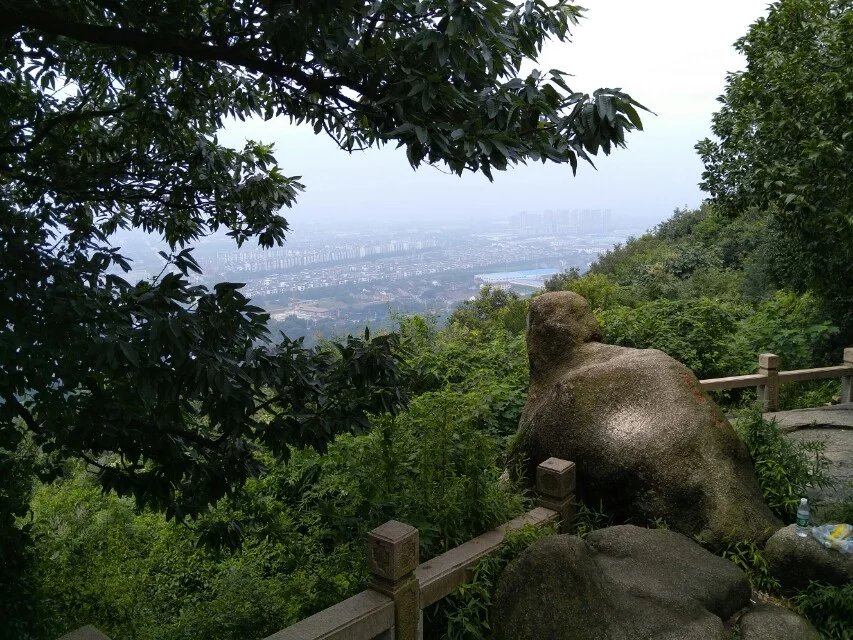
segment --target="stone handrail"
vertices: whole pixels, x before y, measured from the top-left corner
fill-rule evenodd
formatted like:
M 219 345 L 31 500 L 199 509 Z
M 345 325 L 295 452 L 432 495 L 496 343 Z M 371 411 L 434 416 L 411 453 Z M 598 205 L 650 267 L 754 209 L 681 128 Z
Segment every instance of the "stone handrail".
M 853 388 L 853 348 L 845 348 L 842 365 L 810 369 L 783 371 L 779 370 L 779 356 L 772 354 L 760 354 L 758 361 L 758 374 L 700 380 L 701 387 L 707 391 L 712 391 L 755 386 L 764 411 L 777 411 L 779 404 L 779 388 L 782 383 L 800 382 L 841 377 L 842 381 L 841 403 L 853 402 L 851 395 Z
M 402 522 L 390 521 L 369 532 L 367 537 L 369 577 L 367 589 L 354 596 L 275 633 L 264 640 L 422 640 L 422 610 L 450 594 L 460 585 L 471 580 L 474 568 L 481 558 L 499 549 L 508 534 L 526 525 L 541 526 L 551 523 L 560 523 L 561 530 L 567 531 L 574 517 L 576 474 L 574 463 L 551 457 L 537 467 L 536 485 L 538 506 L 525 514 L 423 563 L 419 563 L 419 538 L 417 529 Z M 91 626 L 73 632 L 61 640 L 110 640 Z

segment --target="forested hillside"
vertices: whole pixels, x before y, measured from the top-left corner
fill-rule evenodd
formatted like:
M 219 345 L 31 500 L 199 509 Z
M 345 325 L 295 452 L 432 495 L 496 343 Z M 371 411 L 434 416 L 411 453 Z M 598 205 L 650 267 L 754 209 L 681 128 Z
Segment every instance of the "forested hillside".
M 394 517 L 420 529 L 421 558 L 427 559 L 524 511 L 532 497 L 511 466 L 529 375 L 524 333 L 529 300 L 492 288 L 458 307 L 444 327 L 428 317 L 402 317 L 395 332 L 342 338 L 312 347 L 270 331 L 268 315 L 247 298 L 240 283 L 198 284 L 193 246 L 221 230 L 238 245 L 281 246 L 291 226 L 283 215 L 305 188 L 300 176 L 284 175 L 270 143 L 253 141 L 234 149 L 219 140 L 224 125 L 236 119 L 306 125 L 347 152 L 393 144 L 404 149 L 408 163 L 482 174 L 540 160 L 563 164 L 568 175 L 594 156 L 620 149 L 642 126 L 642 105 L 620 89 L 574 90 L 567 72 L 532 70 L 547 40 L 568 41 L 584 10 L 564 0 L 273 2 L 0 0 L 5 20 L 0 41 L 0 357 L 0 639 L 49 640 L 91 623 L 118 640 L 257 640 L 365 588 L 365 532 Z M 853 346 L 853 119 L 853 11 L 848 0 L 779 0 L 734 46 L 746 59 L 745 71 L 729 74 L 710 138 L 697 144 L 708 205 L 678 212 L 653 230 L 601 256 L 588 273 L 566 272 L 548 281 L 547 289 L 576 291 L 590 300 L 607 343 L 663 349 L 702 377 L 750 373 L 760 352 L 776 352 L 786 368 L 838 363 L 842 347 Z M 801 495 L 827 480 L 820 444 L 795 444 L 764 420 L 747 390 L 715 396 L 737 422 L 769 510 L 790 523 Z M 528 531 L 470 584 L 425 613 L 427 637 L 480 640 L 489 636 L 489 604 L 500 565 L 532 539 Z M 783 601 L 810 618 L 826 638 L 849 639 L 853 586 L 811 585 Z M 164 244 L 162 273 L 131 283 L 127 257 L 112 243 L 118 229 L 154 234 Z M 740 566 L 755 589 L 782 597 L 760 547 L 745 540 L 709 549 Z M 783 408 L 832 402 L 839 387 L 832 382 L 784 387 Z M 575 533 L 581 536 L 612 521 L 601 505 L 579 504 Z M 850 499 L 833 513 L 836 523 L 853 520 Z M 651 517 L 633 525 L 667 527 Z
M 287 464 L 263 454 L 268 472 L 190 524 L 177 526 L 155 511 L 136 511 L 131 500 L 103 494 L 83 465 L 67 465 L 62 480 L 38 487 L 31 504 L 34 547 L 28 579 L 35 594 L 36 637 L 51 640 L 73 626 L 92 622 L 118 638 L 259 638 L 359 591 L 367 575 L 362 543 L 366 531 L 393 517 L 420 528 L 423 558 L 431 557 L 522 512 L 527 502 L 523 488 L 500 478 L 525 399 L 528 375 L 524 330 L 528 300 L 500 290 L 484 289 L 478 298 L 460 306 L 444 328 L 421 316 L 400 319 L 401 380 L 410 405 L 400 415 L 374 415 L 369 433 L 338 436 L 325 453 L 293 446 Z M 586 274 L 564 273 L 548 281 L 548 289 L 569 289 L 586 295 L 598 312 L 606 341 L 640 347 L 657 347 L 686 362 L 700 377 L 752 371 L 758 351 L 779 352 L 787 366 L 808 366 L 836 358 L 838 331 L 813 295 L 777 289 L 767 275 L 767 220 L 756 212 L 731 221 L 706 208 L 678 212 L 651 232 L 603 255 Z M 465 602 L 454 600 L 429 614 L 430 630 L 436 636 L 463 637 L 470 613 L 459 613 Z M 786 404 L 830 402 L 838 383 L 814 385 L 786 395 Z M 783 502 L 791 503 L 805 479 L 787 478 Z M 583 526 L 602 526 L 608 519 L 593 508 Z M 730 409 L 749 403 L 749 395 L 722 399 Z
M 374 415 L 369 433 L 339 436 L 322 455 L 311 447 L 292 447 L 287 464 L 264 452 L 262 460 L 268 472 L 196 520 L 179 526 L 152 509 L 135 510 L 132 500 L 103 494 L 83 465 L 67 465 L 58 481 L 38 487 L 32 500 L 30 523 L 34 546 L 26 578 L 34 600 L 33 637 L 53 640 L 69 629 L 91 622 L 115 637 L 158 639 L 260 638 L 365 588 L 364 537 L 367 531 L 394 517 L 419 527 L 422 558 L 431 557 L 521 513 L 529 502 L 522 488 L 501 478 L 507 439 L 515 432 L 526 392 L 527 368 L 523 338 L 517 326 L 510 332 L 491 314 L 439 329 L 428 318 L 404 318 L 400 330 L 404 346 L 403 381 L 411 402 L 400 415 Z M 439 628 L 447 624 L 448 611 L 431 612 Z M 501 318 L 506 310 L 494 309 Z
M 780 356 L 782 368 L 792 369 L 840 362 L 842 349 L 851 342 L 850 332 L 839 327 L 846 319 L 833 316 L 832 307 L 807 288 L 795 289 L 796 281 L 787 280 L 787 270 L 796 268 L 771 217 L 754 208 L 736 217 L 728 217 L 711 204 L 696 210 L 680 210 L 649 233 L 631 240 L 600 257 L 583 277 L 576 272 L 561 273 L 546 284 L 549 290 L 568 289 L 586 296 L 598 314 L 606 342 L 628 346 L 658 348 L 687 364 L 699 378 L 753 373 L 759 352 L 772 352 Z M 822 400 L 830 400 L 835 383 L 811 386 L 811 391 L 822 390 Z M 785 389 L 787 406 L 793 406 L 803 389 Z

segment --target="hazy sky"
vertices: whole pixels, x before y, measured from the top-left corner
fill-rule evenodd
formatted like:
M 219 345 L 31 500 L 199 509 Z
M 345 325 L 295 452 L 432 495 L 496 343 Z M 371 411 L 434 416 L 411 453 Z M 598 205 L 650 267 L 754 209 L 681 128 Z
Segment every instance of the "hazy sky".
M 323 136 L 315 136 L 309 127 L 293 127 L 282 121 L 237 123 L 222 133 L 222 142 L 238 146 L 246 137 L 275 143 L 277 157 L 287 175 L 301 175 L 307 188 L 294 209 L 286 214 L 296 232 L 309 220 L 323 222 L 344 216 L 366 227 L 419 218 L 468 218 L 481 215 L 506 216 L 521 211 L 569 208 L 612 208 L 615 218 L 656 221 L 667 218 L 676 206 L 697 206 L 703 197 L 697 186 L 702 166 L 693 148 L 696 142 L 710 133 L 710 115 L 718 108 L 717 97 L 723 90 L 726 72 L 742 69 L 743 63 L 731 44 L 746 32 L 748 25 L 766 12 L 767 0 L 661 0 L 645 3 L 629 0 L 588 0 L 586 17 L 575 30 L 572 43 L 548 45 L 538 63 L 541 69 L 558 68 L 575 75 L 568 83 L 575 90 L 590 92 L 599 87 L 620 87 L 658 114 L 643 116 L 646 131 L 632 134 L 627 148 L 596 160 L 598 170 L 583 164 L 574 179 L 568 166 L 536 163 L 496 173 L 494 183 L 479 175 L 451 176 L 425 166 L 415 172 L 408 165 L 403 151 L 387 148 L 348 155 Z

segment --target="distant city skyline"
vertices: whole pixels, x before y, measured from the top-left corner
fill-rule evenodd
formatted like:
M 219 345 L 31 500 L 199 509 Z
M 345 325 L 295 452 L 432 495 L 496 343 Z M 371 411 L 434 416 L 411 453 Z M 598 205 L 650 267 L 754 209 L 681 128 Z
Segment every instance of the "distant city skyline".
M 585 18 L 575 30 L 572 44 L 546 44 L 537 66 L 543 69 L 558 68 L 575 75 L 569 79 L 573 89 L 589 92 L 599 87 L 621 87 L 658 114 L 644 114 L 645 131 L 630 135 L 627 148 L 595 159 L 598 171 L 583 165 L 574 179 L 568 166 L 534 164 L 496 173 L 494 184 L 481 175 L 452 176 L 427 166 L 413 173 L 402 151 L 388 147 L 350 155 L 340 151 L 330 139 L 314 135 L 310 128 L 291 126 L 283 119 L 231 123 L 219 134 L 222 143 L 238 146 L 247 138 L 275 143 L 275 153 L 287 175 L 300 175 L 307 188 L 293 210 L 285 211 L 295 237 L 308 225 L 345 220 L 364 225 L 365 229 L 395 221 L 422 219 L 447 220 L 511 216 L 523 211 L 574 209 L 610 209 L 622 219 L 650 225 L 669 217 L 676 207 L 700 205 L 703 196 L 697 187 L 703 167 L 692 146 L 710 133 L 711 114 L 720 106 L 715 100 L 723 91 L 727 73 L 741 69 L 744 63 L 731 46 L 757 18 L 766 14 L 766 0 L 662 0 L 652 5 L 624 0 L 590 0 Z

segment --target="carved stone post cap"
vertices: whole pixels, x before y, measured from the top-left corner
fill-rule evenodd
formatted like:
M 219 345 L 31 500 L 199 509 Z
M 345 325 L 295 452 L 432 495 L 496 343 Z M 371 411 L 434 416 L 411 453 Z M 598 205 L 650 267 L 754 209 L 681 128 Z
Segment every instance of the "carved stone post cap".
M 402 522 L 392 520 L 381 525 L 368 533 L 368 562 L 370 573 L 380 578 L 393 582 L 413 572 L 419 563 L 419 534 L 417 528 Z
M 758 356 L 759 367 L 767 369 L 777 369 L 779 365 L 779 356 L 769 353 L 763 353 Z
M 843 360 L 845 364 L 853 364 L 853 347 L 849 347 L 844 349 L 843 356 Z
M 571 494 L 574 490 L 576 482 L 576 468 L 574 463 L 557 458 L 551 457 L 538 465 L 536 473 L 536 485 L 539 492 L 545 495 L 558 498 L 563 498 Z

